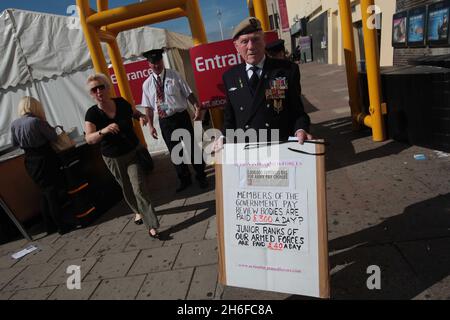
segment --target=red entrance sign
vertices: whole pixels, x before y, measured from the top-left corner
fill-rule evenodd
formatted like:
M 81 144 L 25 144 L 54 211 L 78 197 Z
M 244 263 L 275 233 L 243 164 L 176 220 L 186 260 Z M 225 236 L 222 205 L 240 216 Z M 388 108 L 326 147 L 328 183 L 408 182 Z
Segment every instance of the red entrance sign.
M 194 72 L 194 77 L 199 96 L 199 100 L 202 108 L 208 108 L 223 107 L 226 103 L 224 86 L 222 80 L 223 73 L 231 67 L 235 65 L 243 62 L 241 57 L 237 52 L 232 40 L 231 39 L 197 46 L 190 49 L 191 62 Z M 276 40 L 278 37 L 276 32 L 268 32 L 266 35 L 266 43 Z
M 134 62 L 128 63 L 124 65 L 127 76 L 132 93 L 134 100 L 135 104 L 138 105 L 141 103 L 142 95 L 142 86 L 145 80 L 148 78 L 151 72 L 147 59 Z M 120 92 L 117 84 L 117 80 L 113 68 L 109 68 L 110 75 L 117 95 L 120 96 Z

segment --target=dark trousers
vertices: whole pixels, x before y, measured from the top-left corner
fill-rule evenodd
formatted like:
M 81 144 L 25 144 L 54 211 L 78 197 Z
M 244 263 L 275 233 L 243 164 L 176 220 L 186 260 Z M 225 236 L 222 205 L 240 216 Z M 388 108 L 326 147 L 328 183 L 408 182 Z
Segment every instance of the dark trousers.
M 163 137 L 164 140 L 171 154 L 173 149 L 181 142 L 180 140 L 174 141 L 171 140 L 172 134 L 176 129 L 184 129 L 188 131 L 190 135 L 190 141 L 185 141 L 185 143 L 190 143 L 190 153 L 188 156 L 191 160 L 191 162 L 196 173 L 196 179 L 205 179 L 205 164 L 203 158 L 203 153 L 194 140 L 194 131 L 189 114 L 185 109 L 185 111 L 178 113 L 166 118 L 160 118 L 159 122 Z M 190 172 L 187 165 L 184 162 L 180 164 L 174 164 L 178 177 L 181 181 L 190 180 Z M 201 154 L 201 161 L 196 160 L 200 163 L 195 164 L 194 153 Z M 180 156 L 188 150 L 180 150 Z
M 59 190 L 63 185 L 63 178 L 59 169 L 59 162 L 55 153 L 48 144 L 42 147 L 29 149 L 25 149 L 25 168 L 32 179 L 38 186 L 42 193 L 41 207 L 44 223 L 47 231 L 52 231 L 56 228 L 60 230 L 63 226 L 62 214 L 59 199 Z

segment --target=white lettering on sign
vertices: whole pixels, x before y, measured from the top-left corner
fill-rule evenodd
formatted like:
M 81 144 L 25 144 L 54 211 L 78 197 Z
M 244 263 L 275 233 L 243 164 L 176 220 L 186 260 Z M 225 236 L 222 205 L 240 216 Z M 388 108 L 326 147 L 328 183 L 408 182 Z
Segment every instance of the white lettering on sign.
M 145 70 L 141 70 L 134 72 L 127 73 L 127 77 L 129 81 L 132 80 L 136 80 L 144 78 L 144 79 L 148 78 L 151 72 L 151 70 L 149 69 L 143 69 Z M 117 84 L 117 79 L 115 74 L 113 74 L 112 73 L 111 78 L 113 84 Z
M 228 66 L 232 66 L 243 62 L 239 54 L 230 54 L 221 56 L 216 55 L 212 58 L 197 57 L 195 60 L 195 65 L 196 71 L 201 72 L 223 68 Z

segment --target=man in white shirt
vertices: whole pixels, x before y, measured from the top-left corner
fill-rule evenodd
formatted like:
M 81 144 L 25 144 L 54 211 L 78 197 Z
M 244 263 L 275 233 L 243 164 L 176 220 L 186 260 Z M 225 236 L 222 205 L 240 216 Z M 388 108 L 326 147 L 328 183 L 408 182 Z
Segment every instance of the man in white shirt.
M 190 117 L 187 111 L 187 101 L 191 102 L 195 109 L 194 121 L 201 120 L 201 116 L 202 112 L 197 99 L 184 79 L 176 71 L 164 68 L 164 63 L 162 57 L 163 49 L 144 51 L 143 56 L 148 60 L 152 73 L 149 77 L 143 84 L 142 104 L 145 108 L 148 119 L 149 129 L 152 136 L 158 140 L 157 132 L 153 125 L 153 120 L 154 112 L 157 112 L 159 116 L 159 122 L 164 140 L 170 152 L 180 143 L 180 140 L 172 141 L 172 133 L 177 129 L 184 129 L 190 132 L 190 159 L 196 173 L 196 177 L 201 188 L 206 188 L 208 185 L 205 172 L 205 164 L 203 160 L 203 154 L 195 142 L 194 137 L 194 132 Z M 192 182 L 189 169 L 184 162 L 180 164 L 174 164 L 180 184 L 176 191 L 179 192 L 187 188 Z M 201 156 L 201 163 L 196 163 L 194 156 L 195 152 L 200 152 Z

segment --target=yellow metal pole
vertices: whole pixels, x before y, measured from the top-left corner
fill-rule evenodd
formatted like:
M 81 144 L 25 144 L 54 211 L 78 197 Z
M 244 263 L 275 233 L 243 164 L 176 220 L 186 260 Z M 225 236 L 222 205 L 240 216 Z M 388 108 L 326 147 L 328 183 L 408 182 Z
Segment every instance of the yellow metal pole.
M 111 24 L 107 26 L 107 30 L 111 32 L 116 34 L 123 31 L 148 25 L 177 18 L 184 17 L 187 15 L 185 10 L 181 8 L 175 8 L 163 11 L 162 11 L 123 21 Z
M 374 0 L 361 0 L 361 5 L 363 28 L 365 52 L 367 74 L 370 102 L 369 110 L 371 117 L 371 124 L 373 139 L 373 141 L 384 141 L 385 139 L 384 121 L 382 113 L 381 96 L 381 84 L 379 62 L 379 55 L 377 39 L 377 31 L 375 26 L 369 26 L 370 15 L 375 13 L 371 10 L 368 13 L 369 8 L 374 8 Z
M 133 109 L 135 109 L 135 104 L 131 89 L 128 81 L 125 69 L 123 63 L 119 47 L 116 40 L 112 42 L 108 43 L 108 50 L 114 70 L 118 84 L 119 89 L 121 96 L 127 100 L 131 104 Z M 133 120 L 134 130 L 138 137 L 141 143 L 146 147 L 146 142 L 143 134 L 142 129 L 138 120 Z
M 207 43 L 207 38 L 202 17 L 198 0 L 189 0 L 186 4 L 186 11 L 188 19 L 192 34 L 194 45 L 195 46 Z
M 359 129 L 360 125 L 357 119 L 358 115 L 361 113 L 360 96 L 358 86 L 358 77 L 355 48 L 352 19 L 350 0 L 339 0 L 339 5 L 343 42 L 347 78 L 347 82 L 349 94 L 349 103 L 351 110 L 353 131 Z
M 99 37 L 97 33 L 97 30 L 87 24 L 87 15 L 91 11 L 89 7 L 89 0 L 77 0 L 77 4 L 80 10 L 80 22 L 91 56 L 94 68 L 97 72 L 103 73 L 108 76 L 109 74 L 108 68 L 106 62 L 101 46 Z M 112 91 L 112 95 L 115 96 L 113 89 Z
M 191 0 L 186 3 L 186 10 L 195 46 L 207 43 L 207 38 L 199 5 L 198 0 Z M 219 129 L 223 126 L 223 110 L 214 108 L 209 110 L 213 127 Z
M 253 0 L 253 6 L 256 19 L 257 17 L 261 22 L 261 24 L 263 31 L 269 31 L 270 29 L 270 25 L 268 16 L 268 12 L 266 2 L 266 0 Z
M 139 17 L 145 14 L 166 10 L 174 8 L 181 7 L 187 2 L 196 1 L 194 0 L 166 0 L 162 1 L 146 1 L 138 3 L 125 6 L 119 7 L 96 13 L 88 17 L 87 22 L 91 25 L 95 27 L 99 27 L 126 20 Z
M 110 1 L 106 0 L 97 0 L 97 11 L 99 12 L 104 11 L 108 9 L 108 2 Z
M 98 36 L 100 40 L 100 41 L 104 42 L 109 43 L 116 41 L 116 35 L 113 33 L 108 31 L 100 30 L 98 32 Z
M 249 13 L 250 18 L 251 17 L 255 17 L 255 13 L 253 4 L 253 0 L 247 0 L 247 5 Z

